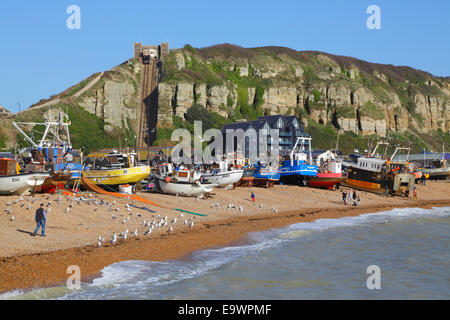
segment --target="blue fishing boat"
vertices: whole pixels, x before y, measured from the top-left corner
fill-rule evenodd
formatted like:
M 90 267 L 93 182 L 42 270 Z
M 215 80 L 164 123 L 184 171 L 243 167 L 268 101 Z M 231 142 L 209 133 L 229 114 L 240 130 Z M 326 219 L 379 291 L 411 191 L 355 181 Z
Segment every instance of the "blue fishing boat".
M 311 138 L 307 137 L 297 137 L 297 140 L 288 157 L 282 161 L 282 165 L 279 170 L 280 174 L 280 180 L 286 184 L 309 185 L 309 178 L 317 176 L 318 171 L 318 167 L 313 164 L 311 149 Z
M 258 163 L 254 165 L 255 169 L 254 178 L 254 184 L 259 186 L 270 187 L 280 180 L 280 176 L 279 167 L 277 166 L 273 166 L 265 164 L 258 162 Z

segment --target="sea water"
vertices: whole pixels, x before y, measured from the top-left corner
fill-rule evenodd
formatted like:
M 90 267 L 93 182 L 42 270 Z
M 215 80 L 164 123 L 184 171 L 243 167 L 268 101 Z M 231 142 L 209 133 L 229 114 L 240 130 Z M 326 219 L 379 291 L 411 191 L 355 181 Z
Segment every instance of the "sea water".
M 450 277 L 448 272 L 450 259 L 450 206 L 430 209 L 407 208 L 335 219 L 321 219 L 311 222 L 294 224 L 286 227 L 248 234 L 239 244 L 216 249 L 197 251 L 186 259 L 161 262 L 137 261 L 127 261 L 113 264 L 103 269 L 100 277 L 89 283 L 83 283 L 80 290 L 72 291 L 65 287 L 40 289 L 25 293 L 16 291 L 0 295 L 0 299 L 272 299 L 449 299 Z M 374 265 L 379 268 L 379 289 L 368 289 L 367 279 L 373 275 L 367 268 Z

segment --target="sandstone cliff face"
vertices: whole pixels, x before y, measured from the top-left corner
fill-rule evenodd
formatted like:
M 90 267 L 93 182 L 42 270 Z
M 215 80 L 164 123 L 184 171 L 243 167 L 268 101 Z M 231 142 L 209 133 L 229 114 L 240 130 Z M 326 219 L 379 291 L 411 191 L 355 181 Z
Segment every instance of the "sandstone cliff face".
M 408 131 L 430 134 L 439 129 L 450 133 L 450 79 L 431 76 L 427 73 L 409 68 L 373 64 L 351 58 L 316 52 L 298 52 L 287 48 L 271 47 L 247 49 L 226 45 L 201 49 L 187 48 L 172 51 L 163 61 L 162 77 L 158 87 L 158 102 L 157 125 L 161 127 L 171 127 L 175 115 L 183 120 L 187 111 L 193 104 L 199 104 L 225 118 L 239 119 L 274 114 L 297 115 L 306 127 L 310 121 L 361 134 L 385 136 L 390 132 L 402 133 Z M 37 104 L 37 108 L 55 103 L 77 104 L 90 113 L 103 120 L 106 133 L 117 129 L 135 129 L 140 114 L 141 100 L 141 66 L 138 61 L 131 59 L 123 64 L 98 76 L 87 85 L 79 87 L 76 95 L 70 95 L 72 88 L 42 104 Z M 10 115 L 0 107 L 0 117 Z
M 140 106 L 140 99 L 141 91 L 140 84 L 133 75 L 140 74 L 139 64 L 130 64 L 125 67 L 119 67 L 102 78 L 89 90 L 77 99 L 78 104 L 87 111 L 102 119 L 105 123 L 105 131 L 110 132 L 117 128 L 128 128 L 128 121 L 136 121 L 137 119 Z
M 376 134 L 383 137 L 389 132 L 403 132 L 413 128 L 425 134 L 440 129 L 447 133 L 450 129 L 450 104 L 448 79 L 438 78 L 424 72 L 410 68 L 376 65 L 354 59 L 313 52 L 302 53 L 284 48 L 265 48 L 247 49 L 224 46 L 195 50 L 175 50 L 176 62 L 176 73 L 172 72 L 170 57 L 165 60 L 165 72 L 171 76 L 163 79 L 159 89 L 160 110 L 169 110 L 169 104 L 173 114 L 182 118 L 189 107 L 196 103 L 203 105 L 210 110 L 228 118 L 231 114 L 230 109 L 240 108 L 239 89 L 243 87 L 246 91 L 246 100 L 248 105 L 257 107 L 265 114 L 297 114 L 305 124 L 310 120 L 322 124 L 333 124 L 336 128 L 365 135 Z M 255 85 L 264 87 L 264 92 L 257 103 Z M 195 76 L 198 71 L 209 74 L 210 80 Z M 170 123 L 170 115 L 164 112 L 161 118 Z M 196 61 L 196 65 L 183 63 L 188 56 L 190 61 Z

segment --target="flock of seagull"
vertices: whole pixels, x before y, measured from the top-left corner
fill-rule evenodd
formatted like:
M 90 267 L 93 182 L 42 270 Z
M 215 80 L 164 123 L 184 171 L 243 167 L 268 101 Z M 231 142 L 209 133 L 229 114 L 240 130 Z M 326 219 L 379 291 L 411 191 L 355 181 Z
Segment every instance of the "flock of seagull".
M 94 206 L 93 211 L 97 212 L 99 208 L 103 208 L 110 212 L 112 220 L 118 220 L 124 225 L 128 223 L 133 215 L 131 204 L 135 204 L 135 199 L 125 205 L 123 212 L 128 216 L 123 219 L 119 218 L 121 209 L 115 200 L 108 202 L 91 193 L 77 198 L 75 197 L 65 196 L 65 200 L 70 204 L 62 211 L 66 214 L 70 214 L 75 207 L 84 204 Z M 183 225 L 190 228 L 194 227 L 196 217 L 185 218 L 183 212 L 177 217 L 173 218 L 169 223 L 169 216 L 162 217 L 159 213 L 157 216 L 152 215 L 152 220 L 143 219 L 140 224 L 147 229 L 141 234 L 145 236 L 149 235 L 157 229 L 162 229 L 167 228 L 166 232 L 170 233 L 174 232 L 175 225 Z M 20 208 L 24 208 L 29 211 L 33 204 L 37 202 L 46 203 L 46 211 L 50 213 L 52 206 L 52 202 L 50 196 L 40 196 L 35 195 L 31 196 L 20 196 L 17 200 L 7 202 L 5 211 L 10 217 L 11 222 L 15 221 L 12 207 L 19 204 Z M 127 229 L 118 235 L 113 231 L 110 241 L 111 245 L 117 243 L 119 237 L 125 240 L 131 236 L 137 237 L 140 233 L 136 227 L 132 233 Z M 244 207 L 241 205 L 238 207 L 231 203 L 224 205 L 228 211 L 236 209 L 240 212 L 244 212 Z M 106 241 L 103 236 L 99 236 L 97 244 L 100 248 Z M 57 205 L 63 205 L 63 196 L 59 195 L 56 200 Z M 222 208 L 222 205 L 218 202 L 210 204 L 210 208 Z M 142 219 L 144 214 L 137 212 L 135 217 Z M 270 210 L 275 213 L 278 213 L 278 209 L 274 207 Z M 258 208 L 263 208 L 264 204 L 258 204 Z
M 165 228 L 169 227 L 167 232 L 172 233 L 175 225 L 178 221 L 178 217 L 176 217 L 171 220 L 169 225 L 169 216 L 162 217 L 159 213 L 157 216 L 152 216 L 153 220 L 144 220 L 140 223 L 146 228 L 146 231 L 141 234 L 145 236 L 150 234 L 156 229 Z M 118 237 L 123 238 L 121 239 L 125 240 L 130 236 L 129 228 L 117 235 L 114 231 L 110 240 L 111 244 L 115 244 L 118 240 Z M 193 229 L 194 225 L 194 221 L 195 217 L 191 217 L 188 219 L 184 219 L 184 225 L 188 226 Z M 99 236 L 97 246 L 101 246 L 105 243 L 105 239 L 103 236 Z M 137 237 L 139 233 L 137 227 L 131 234 L 131 236 Z M 130 219 L 130 217 L 131 213 L 126 219 L 122 220 L 122 224 L 126 224 Z M 127 211 L 131 212 L 130 205 L 126 203 L 125 207 Z M 118 219 L 117 215 L 113 213 L 112 218 L 114 220 Z M 142 218 L 142 213 L 136 213 L 136 217 Z M 181 219 L 185 218 L 182 212 L 180 215 Z M 119 207 L 114 210 L 118 211 Z
M 93 211 L 97 212 L 99 208 L 103 208 L 112 214 L 112 220 L 119 220 L 120 207 L 115 200 L 110 202 L 93 195 L 92 192 L 77 198 L 75 197 L 65 196 L 65 200 L 70 204 L 63 210 L 64 214 L 70 214 L 78 206 L 85 204 L 94 206 Z M 52 203 L 50 195 L 46 196 L 40 196 L 34 195 L 32 196 L 21 196 L 15 200 L 6 202 L 6 206 L 5 213 L 10 215 L 10 221 L 14 223 L 15 219 L 13 212 L 13 207 L 20 203 L 20 208 L 30 210 L 33 204 L 45 203 L 47 213 L 51 211 L 52 207 Z M 172 233 L 176 224 L 181 224 L 178 219 L 183 220 L 185 214 L 181 213 L 179 217 L 175 217 L 169 222 L 169 216 L 161 217 L 160 213 L 156 216 L 152 215 L 153 221 L 142 220 L 141 225 L 147 228 L 141 235 L 149 235 L 156 229 L 161 229 L 168 227 L 167 232 Z M 139 233 L 137 228 L 130 234 L 128 228 L 117 236 L 114 231 L 111 237 L 111 243 L 114 244 L 118 241 L 118 236 L 125 240 L 130 236 L 138 237 Z M 119 221 L 123 224 L 128 223 L 133 213 L 130 205 L 135 203 L 135 199 L 130 203 L 125 204 L 125 214 L 128 214 L 125 219 Z M 195 217 L 192 217 L 184 219 L 184 225 L 193 229 L 195 223 L 194 221 Z M 59 195 L 56 200 L 57 205 L 63 205 L 63 196 Z M 99 236 L 97 245 L 100 246 L 105 242 L 105 237 Z M 143 218 L 143 214 L 137 211 L 136 218 Z

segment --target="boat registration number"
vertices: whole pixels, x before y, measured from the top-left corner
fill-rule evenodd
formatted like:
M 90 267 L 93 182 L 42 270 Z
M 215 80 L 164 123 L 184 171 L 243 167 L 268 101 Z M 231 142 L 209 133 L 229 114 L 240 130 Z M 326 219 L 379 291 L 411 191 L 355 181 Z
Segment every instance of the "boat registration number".
M 12 178 L 12 182 L 20 182 L 20 178 Z

